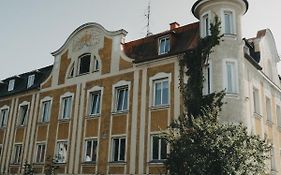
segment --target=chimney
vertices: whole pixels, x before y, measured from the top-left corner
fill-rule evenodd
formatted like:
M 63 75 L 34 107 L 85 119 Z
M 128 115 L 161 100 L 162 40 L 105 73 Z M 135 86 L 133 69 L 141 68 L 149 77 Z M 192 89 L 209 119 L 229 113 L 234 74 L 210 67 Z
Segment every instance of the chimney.
M 176 28 L 180 27 L 180 24 L 176 22 L 172 22 L 174 23 L 170 23 L 170 30 L 176 29 Z

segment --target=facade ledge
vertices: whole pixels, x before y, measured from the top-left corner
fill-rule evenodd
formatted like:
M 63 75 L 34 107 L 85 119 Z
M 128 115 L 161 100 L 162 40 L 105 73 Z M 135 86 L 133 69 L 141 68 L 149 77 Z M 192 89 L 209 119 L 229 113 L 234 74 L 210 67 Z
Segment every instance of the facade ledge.
M 128 113 L 130 111 L 127 110 L 123 110 L 125 111 L 114 111 L 113 110 L 112 115 L 124 115 Z
M 171 105 L 161 105 L 157 106 L 152 106 L 151 105 L 150 110 L 154 111 L 155 110 L 163 110 L 171 107 L 169 106 Z
M 93 115 L 88 115 L 84 118 L 91 119 L 95 119 L 100 117 L 102 115 L 100 114 L 91 114 Z
M 82 162 L 82 165 L 85 166 L 96 165 L 96 161 L 91 161 L 85 162 L 86 161 Z
M 109 163 L 109 164 L 120 165 L 126 165 L 127 162 L 123 161 L 112 161 L 110 162 Z
M 148 162 L 149 164 L 158 165 L 163 165 L 164 164 L 166 160 L 152 160 Z

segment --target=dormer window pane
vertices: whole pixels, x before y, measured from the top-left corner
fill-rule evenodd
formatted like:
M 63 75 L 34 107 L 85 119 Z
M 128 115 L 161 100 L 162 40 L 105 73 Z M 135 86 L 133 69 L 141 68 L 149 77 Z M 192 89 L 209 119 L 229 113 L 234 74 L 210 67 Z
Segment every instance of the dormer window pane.
M 89 55 L 85 55 L 81 57 L 80 60 L 79 71 L 79 75 L 83 74 L 88 73 L 90 72 L 90 68 L 91 56 Z
M 14 90 L 15 80 L 13 79 L 9 81 L 8 87 L 8 91 L 10 91 Z
M 28 77 L 27 88 L 31 87 L 34 83 L 35 77 L 34 73 L 33 75 L 29 75 Z
M 170 40 L 167 36 L 167 38 L 163 38 L 159 40 L 159 55 L 168 53 L 170 50 Z

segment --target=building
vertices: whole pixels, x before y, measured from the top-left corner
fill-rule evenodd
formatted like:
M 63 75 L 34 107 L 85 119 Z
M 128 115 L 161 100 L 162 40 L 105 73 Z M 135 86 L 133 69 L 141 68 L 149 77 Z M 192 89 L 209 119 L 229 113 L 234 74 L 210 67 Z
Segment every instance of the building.
M 215 48 L 205 68 L 205 80 L 204 93 L 226 89 L 225 105 L 220 119 L 224 122 L 243 122 L 251 132 L 258 134 L 263 138 L 267 137 L 273 143 L 272 158 L 268 171 L 274 174 L 281 174 L 280 159 L 281 137 L 281 86 L 276 66 L 279 59 L 272 33 L 267 29 L 259 31 L 256 37 L 248 39 L 243 38 L 241 32 L 241 18 L 247 11 L 249 3 L 245 0 L 197 0 L 192 8 L 192 12 L 200 21 L 182 26 L 175 22 L 170 24 L 170 29 L 164 32 L 129 42 L 124 41 L 127 32 L 123 30 L 115 31 L 108 31 L 98 24 L 94 23 L 86 23 L 75 30 L 67 39 L 62 47 L 52 53 L 54 57 L 54 64 L 50 66 L 2 80 L 0 84 L 0 174 L 18 174 L 23 172 L 23 166 L 25 162 L 32 164 L 35 173 L 41 174 L 45 172 L 50 162 L 54 161 L 58 167 L 56 173 L 65 174 L 161 174 L 166 173 L 163 162 L 169 149 L 165 142 L 157 137 L 183 110 L 179 85 L 180 68 L 179 61 L 187 50 L 195 49 L 200 38 L 210 34 L 209 27 L 215 16 L 219 17 L 222 23 L 223 42 Z

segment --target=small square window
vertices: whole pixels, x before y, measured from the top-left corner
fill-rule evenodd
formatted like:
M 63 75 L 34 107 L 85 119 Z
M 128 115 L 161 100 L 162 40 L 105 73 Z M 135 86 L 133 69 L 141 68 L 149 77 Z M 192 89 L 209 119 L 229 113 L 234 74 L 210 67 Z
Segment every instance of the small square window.
M 36 153 L 35 162 L 38 163 L 43 163 L 45 160 L 45 155 L 46 145 L 44 144 L 37 144 L 36 149 Z
M 13 79 L 9 81 L 8 87 L 8 91 L 13 91 L 14 90 L 15 80 L 16 79 Z
M 153 104 L 155 106 L 161 106 L 168 105 L 169 99 L 168 101 L 169 93 L 169 85 L 168 80 L 166 77 L 165 79 L 155 80 L 153 83 L 154 96 L 152 97 L 154 97 Z
M 50 117 L 51 105 L 51 100 L 47 100 L 49 101 L 44 101 L 42 102 L 41 113 L 41 117 L 40 122 L 48 122 Z
M 14 164 L 19 164 L 21 162 L 22 150 L 22 144 L 15 144 L 14 147 L 13 157 L 12 162 Z
M 89 100 L 90 98 L 89 105 L 89 115 L 99 115 L 100 113 L 100 105 L 101 91 L 93 91 L 95 92 L 91 92 L 90 95 Z
M 151 158 L 152 161 L 156 161 L 163 160 L 167 158 L 167 142 L 163 139 L 156 135 L 154 135 L 153 137 L 152 135 L 152 139 L 151 148 L 152 146 L 151 153 L 152 153 Z
M 33 86 L 35 79 L 35 75 L 33 74 L 28 76 L 27 88 L 28 88 L 32 86 Z
M 7 126 L 8 117 L 9 111 L 9 109 L 7 108 L 3 109 L 1 109 L 0 114 L 0 127 L 2 128 Z
M 69 97 L 63 97 L 62 100 L 62 105 L 61 103 L 62 107 L 61 110 L 61 114 L 60 119 L 68 119 L 70 118 L 72 103 L 72 96 L 67 96 Z
M 167 37 L 159 39 L 159 55 L 168 53 L 170 50 L 170 39 Z
M 66 163 L 67 159 L 67 154 L 68 148 L 67 141 L 58 141 L 57 144 L 56 155 L 55 157 L 56 163 Z
M 116 103 L 115 107 L 117 113 L 118 112 L 127 111 L 128 109 L 128 86 L 125 86 L 121 87 L 117 87 L 116 90 L 116 94 L 115 105 Z
M 19 111 L 18 126 L 22 126 L 26 125 L 28 116 L 28 105 L 21 105 Z
M 87 162 L 94 162 L 96 161 L 97 153 L 97 140 L 92 139 L 90 140 L 86 140 L 85 143 L 85 148 L 84 161 Z
M 118 162 L 119 161 L 125 161 L 125 155 L 126 143 L 126 139 L 124 138 L 115 138 L 111 141 L 113 142 L 112 145 L 112 161 Z

